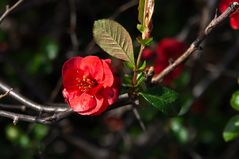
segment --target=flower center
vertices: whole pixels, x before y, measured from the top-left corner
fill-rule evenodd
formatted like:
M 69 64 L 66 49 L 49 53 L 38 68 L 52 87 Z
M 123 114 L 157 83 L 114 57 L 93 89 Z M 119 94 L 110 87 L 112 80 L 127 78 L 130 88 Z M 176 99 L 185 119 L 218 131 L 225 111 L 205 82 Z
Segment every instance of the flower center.
M 94 87 L 97 85 L 97 82 L 94 80 L 84 75 L 82 78 L 79 78 L 75 79 L 79 82 L 78 83 L 77 85 L 81 92 L 85 92 Z

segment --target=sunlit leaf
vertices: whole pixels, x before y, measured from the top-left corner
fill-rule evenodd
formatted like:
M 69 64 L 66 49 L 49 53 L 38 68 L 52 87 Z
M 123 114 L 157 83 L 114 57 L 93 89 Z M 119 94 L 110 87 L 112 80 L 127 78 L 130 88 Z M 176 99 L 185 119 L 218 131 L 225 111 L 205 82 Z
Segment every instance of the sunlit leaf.
M 239 124 L 238 126 L 239 119 L 239 115 L 232 117 L 227 124 L 223 132 L 223 137 L 226 142 L 229 141 L 236 139 L 238 136 L 239 138 Z
M 100 20 L 95 21 L 93 30 L 94 38 L 97 44 L 106 52 L 112 56 L 128 62 L 134 65 L 134 58 L 132 40 L 128 32 L 118 23 L 112 20 L 104 19 Z

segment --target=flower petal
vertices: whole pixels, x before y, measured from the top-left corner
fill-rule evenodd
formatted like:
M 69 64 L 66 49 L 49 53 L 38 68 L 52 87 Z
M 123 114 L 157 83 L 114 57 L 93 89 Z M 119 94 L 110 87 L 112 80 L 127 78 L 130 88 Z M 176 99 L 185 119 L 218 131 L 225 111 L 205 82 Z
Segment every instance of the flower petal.
M 113 85 L 114 81 L 114 77 L 112 71 L 112 69 L 110 67 L 111 62 L 108 58 L 108 60 L 102 60 L 103 67 L 104 73 L 104 79 L 102 85 L 105 87 L 111 87 Z
M 221 11 L 221 13 L 225 11 L 232 1 L 233 0 L 221 0 L 219 4 L 219 8 L 218 6 L 220 13 Z
M 79 114 L 86 115 L 98 115 L 102 113 L 104 111 L 105 111 L 108 106 L 107 103 L 103 102 L 106 100 L 101 96 L 97 97 L 95 95 L 96 106 L 92 109 L 88 111 L 84 112 L 82 112 Z
M 84 58 L 83 58 L 80 64 L 80 68 L 83 72 L 84 70 L 84 75 L 89 76 L 93 79 L 95 79 L 97 82 L 101 82 L 103 78 L 103 71 L 102 60 L 101 60 L 96 56 L 88 56 Z
M 82 58 L 78 56 L 79 57 L 74 57 L 70 59 L 65 62 L 62 68 L 63 85 L 66 88 L 74 86 L 77 82 L 76 80 L 77 76 L 79 76 L 80 75 L 79 70 L 80 72 L 79 68 Z
M 63 93 L 64 96 L 67 95 L 67 98 L 66 99 L 68 103 L 72 109 L 73 110 L 78 113 L 83 115 L 89 111 L 95 108 L 96 106 L 96 101 L 94 97 L 94 96 L 91 95 L 86 93 L 83 93 L 80 95 L 75 94 L 66 92 L 66 88 L 65 90 L 64 88 Z
M 108 87 L 104 89 L 102 93 L 104 97 L 107 101 L 109 105 L 113 104 L 116 100 L 118 96 L 118 90 L 119 89 L 115 88 Z
M 236 13 L 230 17 L 230 24 L 233 29 L 239 29 L 239 12 Z

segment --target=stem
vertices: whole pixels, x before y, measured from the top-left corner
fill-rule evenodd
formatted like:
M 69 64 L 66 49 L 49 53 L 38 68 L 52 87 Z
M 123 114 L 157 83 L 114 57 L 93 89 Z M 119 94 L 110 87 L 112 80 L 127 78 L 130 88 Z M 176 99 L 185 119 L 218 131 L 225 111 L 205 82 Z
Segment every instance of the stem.
M 134 72 L 132 82 L 132 83 L 134 87 L 137 83 L 137 73 L 140 63 L 142 54 L 145 47 L 145 46 L 141 44 L 140 49 L 137 60 Z
M 138 56 L 136 65 L 137 67 L 138 68 L 140 64 L 141 59 L 143 51 L 145 47 L 145 46 L 141 44 L 140 49 Z
M 146 128 L 144 123 L 143 120 L 142 120 L 140 115 L 136 107 L 138 105 L 134 105 L 133 109 L 132 107 L 133 111 L 133 112 L 137 120 L 138 121 L 141 128 L 144 132 L 146 132 Z

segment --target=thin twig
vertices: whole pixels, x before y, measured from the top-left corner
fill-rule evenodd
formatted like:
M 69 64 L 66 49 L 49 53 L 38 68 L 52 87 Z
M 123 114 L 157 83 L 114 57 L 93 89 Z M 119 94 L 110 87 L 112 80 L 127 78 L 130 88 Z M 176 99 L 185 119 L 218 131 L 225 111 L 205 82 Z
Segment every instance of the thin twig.
M 4 93 L 5 94 L 0 94 L 0 99 L 5 97 L 9 94 L 12 89 L 10 89 L 10 90 Z
M 6 117 L 12 119 L 14 124 L 16 124 L 19 120 L 23 121 L 32 122 L 36 122 L 45 124 L 49 124 L 51 122 L 46 121 L 48 120 L 41 119 L 35 116 L 26 115 L 17 113 L 10 112 L 6 111 L 0 110 L 0 116 Z
M 18 110 L 25 111 L 26 110 L 26 106 L 22 105 L 17 105 L 5 104 L 1 104 L 0 102 L 0 109 L 6 109 L 10 110 L 8 109 L 14 110 Z
M 63 112 L 68 111 L 71 109 L 68 107 L 59 107 L 44 105 L 39 104 L 34 102 L 18 93 L 13 90 L 11 90 L 12 88 L 8 86 L 1 81 L 0 82 L 0 90 L 7 92 L 9 92 L 9 96 L 13 97 L 15 99 L 21 103 L 29 108 L 33 109 L 40 112 Z
M 134 114 L 136 118 L 140 125 L 141 128 L 145 133 L 146 129 L 145 125 L 136 107 L 138 105 L 135 104 L 132 108 Z
M 239 8 L 239 4 L 237 2 L 233 2 L 220 16 L 214 18 L 209 24 L 206 28 L 190 46 L 183 55 L 180 56 L 176 61 L 171 64 L 166 68 L 159 74 L 152 78 L 152 83 L 157 83 L 161 82 L 163 78 L 173 70 L 180 64 L 184 62 L 191 54 L 200 49 L 200 45 L 203 40 L 220 24 L 233 13 Z
M 8 14 L 13 10 L 25 0 L 18 0 L 15 4 L 10 7 L 7 5 L 6 8 L 5 12 L 4 12 L 0 18 L 0 24 L 1 24 Z
M 70 10 L 70 28 L 69 32 L 73 48 L 73 50 L 74 52 L 78 50 L 79 45 L 79 41 L 77 37 L 76 31 L 77 21 L 77 17 L 76 2 L 75 0 L 69 0 Z

